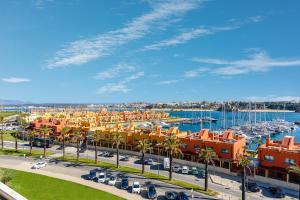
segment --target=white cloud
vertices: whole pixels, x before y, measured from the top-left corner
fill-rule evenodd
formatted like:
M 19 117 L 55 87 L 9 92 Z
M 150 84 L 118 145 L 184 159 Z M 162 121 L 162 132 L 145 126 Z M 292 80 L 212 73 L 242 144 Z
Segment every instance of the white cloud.
M 125 64 L 119 64 L 114 67 L 102 72 L 98 73 L 95 77 L 96 78 L 102 80 L 113 78 L 121 74 L 122 73 L 126 73 L 135 71 L 135 67 L 131 65 Z
M 210 68 L 199 68 L 197 69 L 192 70 L 188 71 L 185 71 L 184 73 L 184 77 L 186 78 L 190 78 L 197 77 L 202 74 L 210 70 L 208 69 Z
M 72 65 L 79 65 L 96 59 L 105 56 L 110 55 L 115 48 L 121 45 L 123 45 L 131 41 L 142 38 L 151 31 L 152 31 L 157 27 L 162 24 L 166 25 L 167 24 L 173 23 L 174 19 L 175 18 L 191 10 L 196 8 L 202 0 L 169 0 L 165 1 L 161 1 L 158 3 L 154 3 L 152 11 L 134 19 L 129 23 L 122 28 L 102 34 L 92 38 L 75 41 L 70 43 L 60 50 L 56 52 L 53 58 L 48 61 L 48 68 L 52 69 L 53 68 L 62 67 Z
M 47 2 L 52 2 L 55 0 L 34 0 L 32 1 L 34 6 L 39 9 L 43 9 L 45 6 L 45 4 L 49 3 Z
M 183 80 L 184 79 L 175 79 L 173 80 L 167 80 L 158 82 L 159 85 L 168 85 L 172 84 L 177 83 Z
M 281 101 L 288 102 L 292 101 L 296 102 L 300 102 L 300 96 L 281 96 L 269 95 L 271 96 L 260 97 L 256 96 L 244 98 L 248 101 L 259 102 L 283 102 Z
M 248 18 L 251 22 L 257 23 L 262 21 L 263 20 L 263 16 L 257 15 L 256 16 L 252 16 Z
M 134 74 L 125 78 L 122 80 L 116 83 L 109 83 L 99 88 L 98 91 L 99 94 L 109 93 L 118 92 L 126 93 L 130 91 L 132 89 L 128 88 L 128 83 L 129 83 L 144 76 L 144 72 L 138 72 Z
M 30 82 L 31 80 L 27 78 L 15 77 L 10 77 L 6 78 L 2 78 L 3 83 L 4 82 L 11 83 L 16 83 L 14 84 L 21 83 Z
M 273 68 L 286 67 L 300 67 L 300 59 L 279 59 L 273 58 L 267 55 L 267 53 L 261 50 L 256 50 L 256 52 L 249 55 L 247 59 L 235 60 L 231 61 L 227 60 L 210 58 L 194 58 L 194 61 L 207 64 L 214 66 L 212 70 L 211 68 L 211 73 L 218 75 L 227 76 L 237 75 L 250 73 L 255 72 L 267 72 Z

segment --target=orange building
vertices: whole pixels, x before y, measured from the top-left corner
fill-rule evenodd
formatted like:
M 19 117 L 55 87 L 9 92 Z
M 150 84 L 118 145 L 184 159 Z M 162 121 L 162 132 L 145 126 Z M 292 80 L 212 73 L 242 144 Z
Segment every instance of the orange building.
M 202 129 L 199 133 L 193 134 L 188 134 L 185 138 L 180 138 L 182 143 L 182 151 L 186 157 L 191 157 L 192 160 L 195 160 L 200 152 L 201 149 L 206 148 L 211 149 L 215 151 L 219 159 L 224 160 L 232 161 L 236 161 L 238 157 L 244 153 L 244 148 L 246 144 L 246 139 L 238 135 L 235 135 L 234 131 L 230 130 L 225 131 L 221 134 L 211 132 L 207 129 Z
M 294 136 L 284 136 L 284 138 L 280 141 L 271 140 L 270 138 L 267 138 L 266 143 L 260 146 L 258 150 L 258 159 L 260 163 L 260 166 L 265 167 L 274 167 L 278 168 L 285 169 L 291 165 L 300 165 L 300 143 L 295 143 L 294 138 Z

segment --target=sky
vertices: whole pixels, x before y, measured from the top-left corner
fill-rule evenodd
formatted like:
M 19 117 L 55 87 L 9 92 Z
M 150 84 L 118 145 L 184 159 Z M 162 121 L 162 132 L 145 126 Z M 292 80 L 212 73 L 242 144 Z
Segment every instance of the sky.
M 283 1 L 279 0 L 165 0 L 100 0 L 72 0 L 68 1 L 52 0 L 2 0 L 0 6 L 0 99 L 7 99 L 38 103 L 85 103 L 140 102 L 201 101 L 245 100 L 249 101 L 278 100 L 300 100 L 299 88 L 300 82 L 300 11 L 300 1 L 296 0 Z

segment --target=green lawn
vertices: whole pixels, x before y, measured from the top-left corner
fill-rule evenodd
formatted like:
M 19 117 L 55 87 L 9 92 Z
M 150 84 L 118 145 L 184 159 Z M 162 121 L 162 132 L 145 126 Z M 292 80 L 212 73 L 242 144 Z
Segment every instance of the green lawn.
M 3 116 L 3 117 L 7 117 L 18 114 L 20 112 L 14 111 L 0 111 L 0 117 Z
M 6 149 L 8 148 L 1 149 L 0 147 L 0 155 L 11 155 L 20 156 L 24 156 L 25 153 L 26 156 L 37 157 L 41 157 L 39 156 L 43 155 L 43 151 L 41 150 L 37 150 L 33 149 L 32 151 L 32 155 L 29 155 L 29 150 L 18 149 L 18 151 L 15 151 L 15 149 Z M 48 152 L 46 150 L 46 155 L 51 155 L 54 153 Z
M 134 174 L 140 176 L 146 177 L 147 178 L 159 180 L 163 182 L 169 183 L 175 185 L 185 188 L 189 190 L 193 189 L 193 190 L 210 196 L 214 196 L 218 193 L 212 190 L 205 191 L 204 188 L 198 185 L 193 184 L 189 183 L 179 180 L 175 180 L 175 179 L 171 181 L 168 180 L 168 177 L 148 172 L 143 173 L 142 175 L 141 170 L 125 166 L 119 166 L 119 168 L 117 168 L 115 164 L 104 162 L 99 162 L 95 165 L 94 160 L 84 158 L 80 158 L 79 162 L 85 164 L 89 165 L 96 166 L 103 168 L 110 169 L 126 173 Z M 64 160 L 67 161 L 72 162 L 76 162 L 76 158 L 71 156 L 66 156 Z M 62 158 L 57 158 L 58 160 L 62 160 Z
M 91 200 L 122 200 L 123 198 L 118 197 L 106 192 L 91 188 L 87 186 L 82 185 L 68 181 L 63 180 L 37 174 L 8 169 L 6 170 L 11 170 L 14 175 L 12 179 L 9 183 L 10 188 L 11 187 L 19 193 L 30 200 Z

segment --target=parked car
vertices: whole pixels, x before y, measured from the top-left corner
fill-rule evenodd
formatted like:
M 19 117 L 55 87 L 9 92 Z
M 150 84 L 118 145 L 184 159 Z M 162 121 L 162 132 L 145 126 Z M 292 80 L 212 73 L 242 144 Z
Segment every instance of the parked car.
M 153 159 L 150 158 L 146 160 L 145 163 L 145 164 L 149 165 L 153 165 Z
M 114 155 L 114 153 L 113 152 L 109 152 L 106 156 L 107 157 L 113 157 Z
M 121 181 L 121 189 L 126 189 L 127 190 L 129 186 L 129 182 L 128 177 L 123 177 Z
M 124 157 L 119 160 L 125 161 L 129 161 L 129 157 L 130 156 L 126 155 Z
M 179 192 L 178 195 L 178 200 L 189 200 L 189 199 L 188 195 L 184 192 Z
M 104 151 L 102 155 L 105 157 L 107 157 L 109 153 L 108 151 Z
M 196 176 L 199 178 L 205 178 L 205 171 L 203 169 L 199 169 L 201 170 L 198 170 L 198 174 Z
M 168 200 L 176 200 L 177 199 L 178 193 L 174 191 L 169 191 L 165 192 L 165 198 Z
M 134 181 L 136 182 L 133 182 L 132 189 L 132 193 L 136 193 L 140 194 L 141 188 L 141 186 L 139 182 L 138 181 Z
M 197 168 L 196 167 L 192 167 L 191 170 L 191 174 L 194 175 L 198 175 L 199 172 Z
M 88 180 L 96 180 L 97 178 L 96 171 L 95 170 L 91 170 L 89 173 L 88 178 L 87 176 Z
M 175 165 L 172 167 L 172 171 L 178 173 L 181 171 L 181 166 L 179 165 Z
M 98 156 L 104 156 L 104 152 L 99 152 Z
M 114 176 L 110 176 L 108 180 L 108 185 L 114 186 L 116 182 L 116 177 Z
M 101 183 L 105 183 L 106 179 L 106 174 L 102 172 L 101 172 L 98 177 L 98 182 Z
M 157 194 L 155 186 L 156 185 L 150 184 L 147 186 L 147 193 L 148 199 L 156 199 L 157 198 Z
M 40 161 L 38 162 L 32 166 L 32 169 L 39 169 L 44 167 L 48 164 L 44 161 Z
M 181 172 L 183 174 L 188 174 L 189 172 L 189 167 L 187 166 L 183 166 Z
M 259 192 L 260 190 L 260 189 L 257 184 L 257 183 L 252 182 L 248 182 L 247 187 L 248 190 L 252 192 Z
M 277 187 L 269 187 L 269 189 L 270 193 L 274 196 L 272 197 L 279 198 L 284 198 L 285 197 L 285 193 L 283 192 L 281 188 Z

